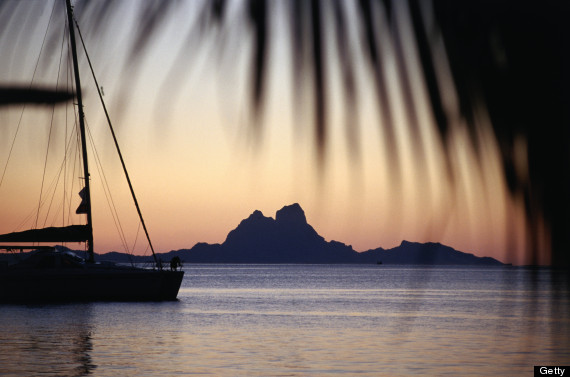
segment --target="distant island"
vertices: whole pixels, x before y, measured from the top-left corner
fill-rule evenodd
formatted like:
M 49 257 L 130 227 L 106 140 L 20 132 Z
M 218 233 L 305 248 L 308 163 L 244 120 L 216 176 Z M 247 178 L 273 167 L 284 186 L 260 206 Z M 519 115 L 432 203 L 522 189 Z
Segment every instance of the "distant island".
M 362 252 L 357 252 L 349 245 L 335 241 L 327 241 L 308 224 L 303 209 L 297 203 L 283 207 L 277 211 L 275 218 L 267 217 L 259 210 L 254 211 L 249 217 L 241 221 L 237 227 L 228 233 L 225 242 L 218 244 L 198 243 L 190 249 L 182 249 L 156 254 L 164 263 L 177 255 L 184 263 L 256 263 L 265 264 L 280 263 L 341 264 L 456 265 L 503 266 L 502 262 L 490 257 L 480 257 L 459 251 L 439 243 L 420 243 L 404 241 L 398 246 L 390 249 L 377 248 Z M 150 262 L 152 257 L 135 256 L 117 252 L 111 252 L 97 255 L 97 259 L 118 262 Z
M 307 222 L 305 214 L 300 205 L 296 203 L 284 207 L 277 211 L 275 218 L 267 217 L 259 210 L 254 211 L 249 217 L 241 221 L 237 227 L 228 233 L 225 242 L 218 244 L 198 243 L 190 249 L 175 250 L 157 255 L 165 262 L 178 255 L 185 263 L 302 263 L 335 264 L 345 263 L 378 264 L 457 265 L 501 266 L 505 265 L 492 257 L 478 257 L 472 254 L 461 252 L 439 243 L 420 243 L 404 241 L 398 246 L 390 249 L 377 248 L 362 252 L 355 251 L 351 246 L 335 241 L 327 241 Z M 118 253 L 102 254 L 103 259 L 119 261 L 129 261 L 129 255 Z M 135 257 L 139 262 L 142 257 Z

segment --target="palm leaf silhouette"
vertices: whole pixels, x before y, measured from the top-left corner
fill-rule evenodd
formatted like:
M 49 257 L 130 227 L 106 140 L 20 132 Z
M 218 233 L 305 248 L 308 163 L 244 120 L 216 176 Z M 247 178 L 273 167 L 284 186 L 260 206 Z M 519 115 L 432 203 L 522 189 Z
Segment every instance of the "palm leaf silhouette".
M 424 152 L 418 127 L 418 114 L 412 95 L 414 78 L 409 68 L 412 62 L 405 52 L 408 43 L 415 46 L 439 140 L 447 158 L 448 182 L 453 185 L 458 181 L 451 168 L 449 135 L 454 126 L 447 99 L 451 93 L 457 100 L 457 111 L 471 136 L 471 146 L 479 157 L 485 153 L 478 137 L 477 111 L 482 108 L 488 113 L 501 155 L 502 167 L 511 195 L 524 197 L 530 251 L 537 255 L 543 231 L 542 221 L 546 222 L 554 266 L 569 266 L 570 226 L 570 207 L 566 198 L 570 192 L 568 98 L 569 87 L 566 13 L 563 1 L 489 1 L 353 0 L 293 0 L 281 2 L 268 0 L 212 0 L 197 3 L 198 13 L 185 37 L 189 49 L 195 41 L 217 39 L 224 31 L 248 33 L 244 43 L 250 43 L 249 95 L 251 112 L 256 120 L 265 107 L 272 36 L 280 25 L 286 26 L 296 99 L 311 99 L 312 129 L 317 159 L 321 164 L 325 161 L 330 122 L 328 118 L 331 102 L 327 95 L 333 70 L 330 57 L 338 64 L 346 117 L 346 139 L 351 151 L 357 154 L 359 147 L 357 120 L 359 106 L 357 72 L 364 69 L 373 84 L 384 137 L 382 141 L 389 156 L 389 168 L 396 182 L 401 168 L 401 150 L 397 149 L 396 134 L 386 70 L 386 43 L 390 44 L 409 120 L 409 127 L 416 156 L 420 161 Z M 129 53 L 133 61 L 142 60 L 153 36 L 169 21 L 169 16 L 184 2 L 149 0 L 137 4 L 134 9 L 139 27 Z M 122 2 L 77 0 L 75 8 L 82 24 L 87 24 L 92 32 L 100 32 L 111 19 L 121 16 Z M 0 20 L 7 18 L 15 3 L 4 0 L 0 5 Z M 255 120 L 252 125 L 258 133 L 267 125 Z M 527 142 L 523 157 L 517 143 L 521 140 Z M 521 173 L 520 160 L 526 160 L 525 173 Z M 447 66 L 446 77 L 442 77 L 442 66 Z

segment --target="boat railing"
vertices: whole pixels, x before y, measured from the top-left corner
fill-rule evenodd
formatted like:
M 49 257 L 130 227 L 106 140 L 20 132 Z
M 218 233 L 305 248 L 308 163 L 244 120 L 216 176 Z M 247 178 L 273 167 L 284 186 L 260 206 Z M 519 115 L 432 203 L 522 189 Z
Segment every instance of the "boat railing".
M 56 246 L 41 246 L 35 245 L 37 246 L 27 245 L 0 245 L 0 250 L 12 251 L 19 250 L 21 253 L 25 250 L 54 250 Z

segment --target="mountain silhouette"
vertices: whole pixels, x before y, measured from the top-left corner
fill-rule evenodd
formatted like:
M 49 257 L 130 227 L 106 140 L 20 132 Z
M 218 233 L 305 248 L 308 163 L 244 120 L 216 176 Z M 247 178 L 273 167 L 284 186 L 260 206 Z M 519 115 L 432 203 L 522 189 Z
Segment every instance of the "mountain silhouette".
M 284 207 L 277 211 L 275 218 L 267 217 L 260 211 L 256 210 L 227 235 L 226 240 L 221 244 L 198 243 L 193 248 L 173 251 L 162 255 L 163 261 L 178 255 L 184 262 L 199 263 L 365 263 L 447 265 L 504 265 L 497 260 L 489 257 L 478 257 L 472 254 L 464 253 L 438 243 L 419 243 L 404 241 L 397 247 L 390 249 L 377 248 L 362 252 L 355 251 L 351 246 L 335 241 L 327 241 L 315 231 L 313 227 L 307 223 L 305 213 L 299 204 L 295 203 Z
M 422 243 L 403 241 L 399 246 L 389 249 L 377 248 L 362 252 L 355 251 L 351 246 L 335 241 L 327 241 L 315 231 L 313 227 L 307 223 L 305 213 L 299 204 L 295 203 L 284 207 L 276 212 L 275 219 L 264 216 L 261 211 L 256 210 L 227 235 L 226 240 L 220 244 L 198 243 L 190 249 L 175 250 L 165 253 L 158 253 L 157 257 L 165 263 L 177 255 L 185 263 L 317 263 L 321 264 L 346 263 L 394 264 L 439 265 L 465 265 L 500 266 L 504 264 L 494 258 L 477 256 L 459 251 L 439 243 Z M 133 263 L 152 262 L 152 257 L 132 255 L 116 252 L 111 252 L 97 255 L 97 260 L 105 260 L 120 263 Z M 13 259 L 14 255 L 0 255 L 0 262 Z M 68 248 L 57 246 L 63 249 Z
M 403 241 L 398 247 L 386 250 L 381 248 L 375 249 L 360 253 L 361 257 L 369 261 L 373 260 L 377 260 L 387 264 L 411 264 L 456 265 L 504 265 L 496 259 L 489 257 L 478 257 L 472 254 L 462 252 L 445 245 L 438 243 L 420 243 Z
M 250 263 L 358 263 L 358 254 L 351 247 L 339 242 L 333 241 L 327 242 L 307 222 L 304 211 L 298 203 L 284 207 L 276 213 L 275 219 L 264 216 L 262 212 L 258 210 L 254 211 L 249 217 L 241 221 L 235 229 L 229 232 L 225 241 L 221 244 L 213 244 L 199 243 L 189 250 L 183 250 L 173 253 L 180 256 L 183 260 L 193 262 Z

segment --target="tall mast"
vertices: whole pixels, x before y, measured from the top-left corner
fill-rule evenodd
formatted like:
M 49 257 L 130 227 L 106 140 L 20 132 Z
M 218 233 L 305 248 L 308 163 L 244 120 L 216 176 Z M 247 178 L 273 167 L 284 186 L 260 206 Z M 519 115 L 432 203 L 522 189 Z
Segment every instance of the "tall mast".
M 73 19 L 73 11 L 70 0 L 66 0 L 68 21 L 68 25 L 72 55 L 75 80 L 80 132 L 82 153 L 84 178 L 85 180 L 85 196 L 87 204 L 87 216 L 88 238 L 87 242 L 88 250 L 89 262 L 94 262 L 93 234 L 92 217 L 91 204 L 90 185 L 86 139 L 85 125 L 82 98 L 80 77 L 79 73 L 75 33 Z
M 80 40 L 84 50 L 86 58 L 90 68 L 92 75 L 104 112 L 106 116 L 108 125 L 116 148 L 131 194 L 133 200 L 139 216 L 140 221 L 146 236 L 148 243 L 150 247 L 155 264 L 159 269 L 163 269 L 157 257 L 148 231 L 136 196 L 125 164 L 112 123 L 104 101 L 102 96 L 101 87 L 98 82 L 88 53 L 78 24 L 75 22 Z

